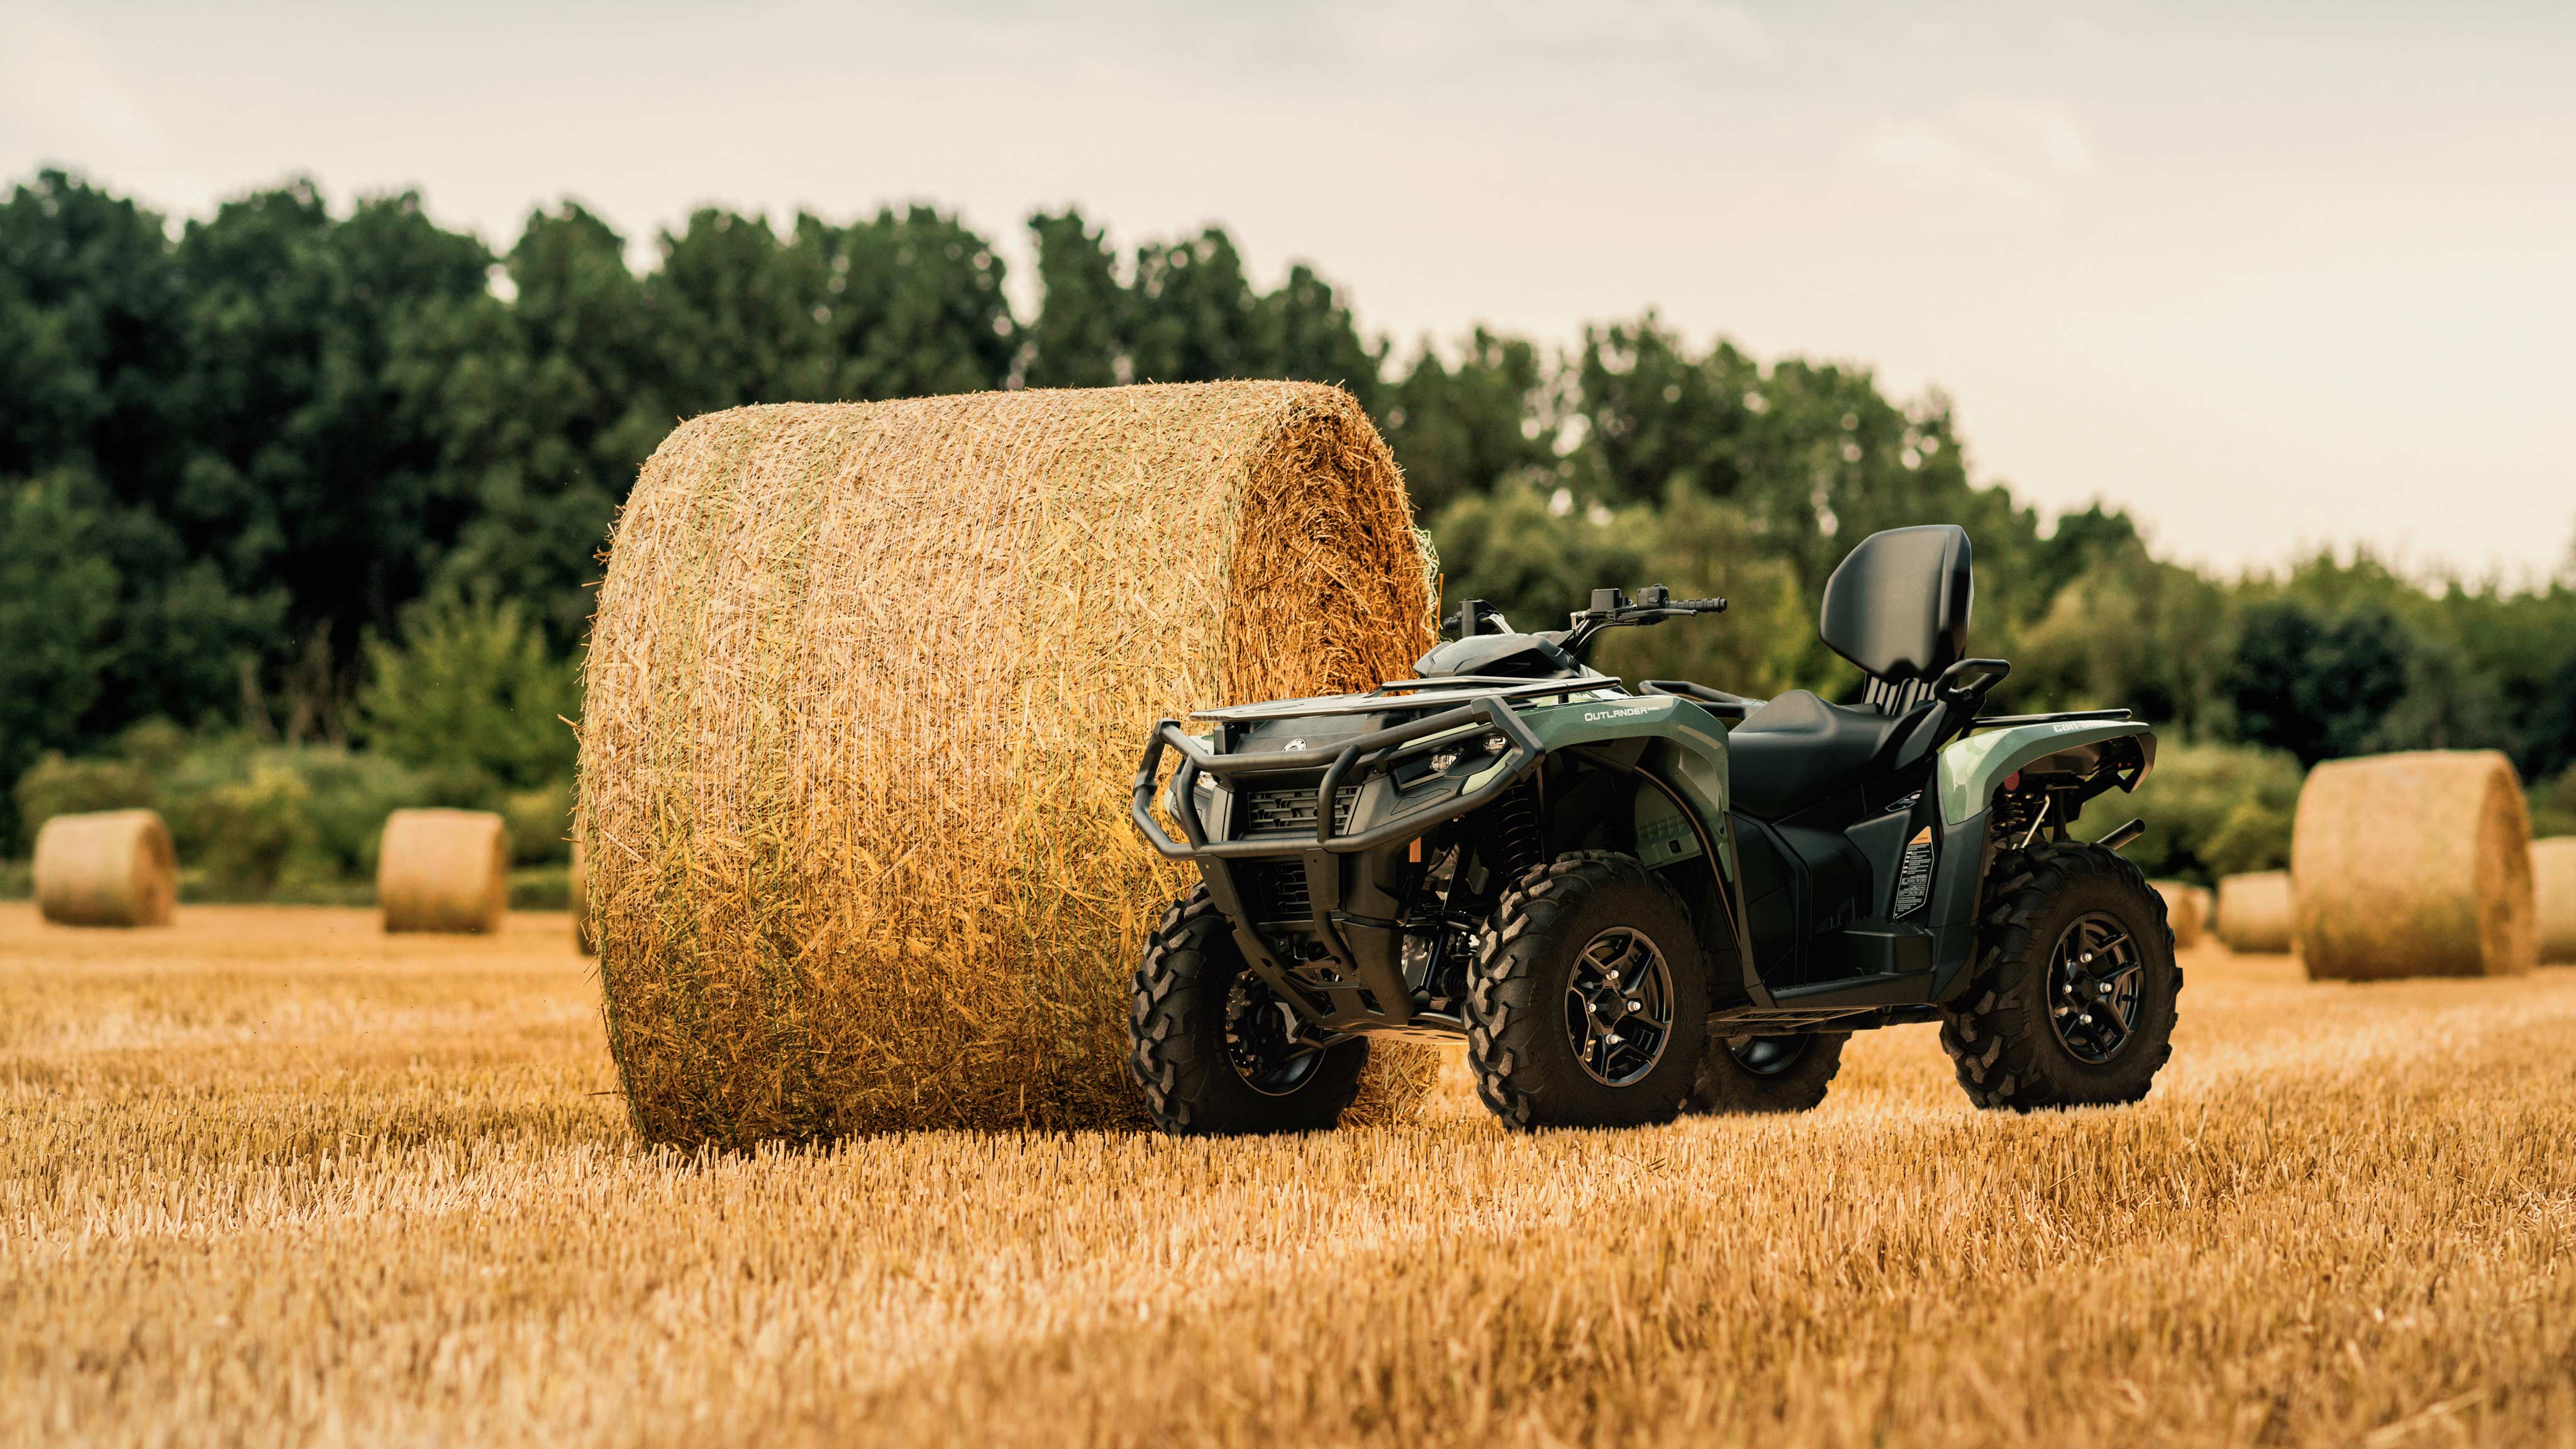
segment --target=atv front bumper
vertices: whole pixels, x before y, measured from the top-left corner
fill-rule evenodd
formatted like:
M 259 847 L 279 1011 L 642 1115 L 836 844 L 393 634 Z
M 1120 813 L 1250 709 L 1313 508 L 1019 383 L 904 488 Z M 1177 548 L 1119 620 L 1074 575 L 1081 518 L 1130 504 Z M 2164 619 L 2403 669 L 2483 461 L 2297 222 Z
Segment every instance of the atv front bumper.
M 1546 748 L 1501 695 L 1483 695 L 1460 706 L 1335 743 L 1327 761 L 1324 750 L 1275 750 L 1225 753 L 1210 749 L 1171 718 L 1158 722 L 1135 776 L 1131 807 L 1133 824 L 1160 856 L 1196 862 L 1216 904 L 1228 916 L 1250 967 L 1304 1018 L 1328 1030 L 1399 1029 L 1413 1022 L 1413 996 L 1402 965 L 1403 923 L 1384 913 L 1395 904 L 1362 887 L 1355 902 L 1345 885 L 1370 873 L 1345 866 L 1342 857 L 1394 850 L 1436 828 L 1495 803 L 1536 767 Z M 1503 750 L 1481 763 L 1464 788 L 1410 805 L 1397 798 L 1361 829 L 1344 830 L 1336 805 L 1355 787 L 1364 789 L 1418 758 L 1490 732 L 1503 740 Z M 1244 809 L 1222 811 L 1220 833 L 1234 838 L 1212 839 L 1199 805 L 1201 775 L 1214 776 L 1233 791 L 1254 776 L 1314 781 L 1312 836 L 1249 829 Z M 1300 873 L 1305 888 L 1297 934 L 1329 958 L 1334 984 L 1319 984 L 1311 967 L 1325 962 L 1283 962 L 1265 918 L 1235 869 L 1255 860 Z M 1158 777 L 1166 749 L 1181 756 L 1165 801 L 1183 836 L 1176 840 L 1153 814 Z

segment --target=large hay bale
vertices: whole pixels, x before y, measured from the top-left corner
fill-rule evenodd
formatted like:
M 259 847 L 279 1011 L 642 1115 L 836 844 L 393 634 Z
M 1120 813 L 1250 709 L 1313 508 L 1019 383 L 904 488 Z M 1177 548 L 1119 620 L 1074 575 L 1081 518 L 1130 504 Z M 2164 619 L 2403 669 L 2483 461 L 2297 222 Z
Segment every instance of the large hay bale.
M 1391 455 L 1348 394 L 1312 384 L 1233 383 L 973 395 L 875 404 L 747 407 L 686 422 L 656 450 L 619 519 L 587 660 L 579 795 L 609 1039 L 638 1129 L 655 1142 L 743 1143 L 924 1126 L 1080 1127 L 1144 1121 L 1125 1067 L 1127 986 L 1147 930 L 1194 875 L 1152 857 L 1127 824 L 1130 774 L 1152 720 L 1198 705 L 1361 688 L 1404 675 L 1433 638 L 1425 564 Z M 1437 1071 L 1432 1047 L 1377 1041 L 1353 1122 L 1408 1115 Z
M 2313 768 L 2301 793 L 2293 844 L 2299 949 L 2311 978 L 2356 980 L 2429 975 L 2503 975 L 2530 969 L 2536 952 L 2535 914 L 2527 807 L 2513 765 L 2496 751 L 2425 751 L 2326 762 Z
M 2206 924 L 2202 897 L 2205 893 L 2202 889 L 2180 881 L 2160 880 L 2151 883 L 2165 902 L 2168 922 L 2175 949 L 2188 949 L 2198 944 Z
M 2576 964 L 2576 837 L 2557 837 L 2535 841 L 2531 850 L 2536 909 L 2538 962 L 2554 964 Z
M 2289 871 L 2267 871 L 2227 876 L 2219 882 L 2216 898 L 2216 933 L 2229 950 L 2240 953 L 2273 954 L 2289 953 L 2295 943 L 2295 896 Z
M 158 813 L 147 808 L 52 816 L 40 828 L 32 857 L 33 890 L 42 918 L 63 925 L 129 927 L 168 925 L 172 918 L 177 894 L 177 869 L 171 836 Z
M 589 914 L 588 874 L 585 848 L 576 835 L 571 847 L 567 892 L 575 945 L 578 951 L 586 956 L 598 954 Z
M 506 822 L 498 813 L 449 809 L 404 809 L 391 812 L 384 827 L 378 865 L 378 895 L 386 932 L 489 933 L 499 928 L 507 909 L 509 852 Z

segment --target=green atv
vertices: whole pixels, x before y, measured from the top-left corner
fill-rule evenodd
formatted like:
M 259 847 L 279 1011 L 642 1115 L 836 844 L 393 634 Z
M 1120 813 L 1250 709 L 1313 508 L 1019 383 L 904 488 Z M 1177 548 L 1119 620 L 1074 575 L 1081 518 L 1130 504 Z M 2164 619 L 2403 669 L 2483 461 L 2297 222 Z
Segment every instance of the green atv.
M 1133 981 L 1131 1066 L 1157 1124 L 1176 1135 L 1329 1128 L 1354 1097 L 1372 1036 L 1464 1041 L 1482 1100 L 1511 1126 L 1632 1126 L 1695 1111 L 1798 1111 L 1820 1103 L 1852 1030 L 1933 1020 L 1973 1102 L 2012 1109 L 2138 1101 L 2169 1054 L 2180 978 L 2161 898 L 2118 852 L 2144 828 L 2135 819 L 2088 845 L 2067 834 L 2085 803 L 2115 785 L 2133 791 L 2153 765 L 2155 736 L 2121 710 L 1979 718 L 2008 663 L 1963 656 L 1972 597 L 1969 537 L 1954 526 L 1883 531 L 1856 546 L 1825 585 L 1821 639 L 1868 677 L 1862 706 L 1837 705 L 1800 690 L 1764 702 L 1681 681 L 1644 681 L 1635 693 L 1584 662 L 1604 631 L 1723 611 L 1726 602 L 1601 589 L 1564 631 L 1518 634 L 1480 601 L 1465 602 L 1412 678 L 1360 694 L 1203 710 L 1206 734 L 1159 722 L 1134 782 L 1133 822 L 1161 855 L 1196 862 L 1202 881 L 1160 921 Z M 1154 814 L 1166 751 L 1179 758 L 1158 799 L 1178 838 Z

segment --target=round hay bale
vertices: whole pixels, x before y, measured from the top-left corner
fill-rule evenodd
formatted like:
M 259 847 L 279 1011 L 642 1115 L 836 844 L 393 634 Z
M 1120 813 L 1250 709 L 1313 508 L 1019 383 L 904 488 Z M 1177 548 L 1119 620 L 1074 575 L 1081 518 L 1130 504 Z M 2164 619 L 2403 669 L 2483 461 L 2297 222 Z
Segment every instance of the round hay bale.
M 1153 720 L 1207 704 L 1348 690 L 1403 676 L 1434 637 L 1426 563 L 1390 453 L 1355 401 L 1330 386 L 1267 382 L 1000 393 L 879 403 L 746 407 L 685 422 L 649 460 L 618 522 L 586 662 L 579 796 L 608 1035 L 636 1124 L 649 1141 L 734 1144 L 930 1126 L 1066 1128 L 1144 1123 L 1126 1065 L 1128 985 L 1148 930 L 1196 874 L 1158 860 L 1128 825 L 1129 777 Z M 1436 1048 L 1376 1041 L 1356 1120 L 1409 1115 L 1436 1073 Z
M 2531 850 L 2535 895 L 2539 963 L 2576 964 L 2576 837 L 2556 837 L 2535 841 Z
M 63 925 L 121 927 L 164 926 L 172 921 L 177 891 L 177 870 L 172 839 L 160 815 L 147 808 L 51 816 L 40 828 L 32 857 L 33 892 L 43 919 Z
M 597 955 L 597 949 L 589 915 L 588 885 L 585 848 L 576 834 L 571 846 L 567 893 L 576 949 L 584 955 Z
M 2222 877 L 2216 892 L 2216 932 L 2221 941 L 2234 953 L 2283 954 L 2292 950 L 2295 940 L 2295 895 L 2289 871 L 2270 871 Z
M 449 809 L 402 809 L 389 814 L 381 840 L 377 886 L 386 932 L 486 933 L 498 930 L 507 909 L 509 856 L 506 823 L 498 813 Z
M 2212 888 L 2204 886 L 2195 886 L 2190 888 L 2198 908 L 2203 934 L 2215 935 L 2218 915 L 2216 894 Z
M 2529 970 L 2536 952 L 2536 925 L 2527 808 L 2517 775 L 2506 757 L 2495 751 L 2425 751 L 2325 762 L 2311 770 L 2299 802 L 2292 847 L 2299 949 L 2311 978 L 2356 980 L 2429 975 L 2503 975 Z
M 2176 949 L 2186 949 L 2197 945 L 2203 933 L 2206 921 L 2202 900 L 2203 890 L 2184 882 L 2165 880 L 2151 883 L 2165 902 L 2168 922 Z

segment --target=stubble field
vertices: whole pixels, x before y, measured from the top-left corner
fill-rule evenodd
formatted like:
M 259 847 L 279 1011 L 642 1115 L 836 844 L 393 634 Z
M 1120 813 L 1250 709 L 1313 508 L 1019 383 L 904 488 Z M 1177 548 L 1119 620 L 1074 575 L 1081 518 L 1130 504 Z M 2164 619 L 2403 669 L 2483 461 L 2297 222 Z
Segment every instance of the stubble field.
M 2143 1108 L 2019 1118 L 1974 1113 L 1925 1026 L 1857 1037 L 1826 1108 L 1806 1118 L 1699 1120 L 1647 1132 L 1505 1136 L 1468 1097 L 1459 1071 L 1422 1125 L 1282 1141 L 1178 1144 L 1147 1136 L 919 1134 L 814 1151 L 693 1159 L 642 1150 L 627 1131 L 596 1021 L 595 988 L 560 915 L 518 915 L 497 939 L 384 938 L 371 912 L 197 907 L 161 933 L 68 932 L 7 905 L 0 930 L 0 1442 L 730 1444 L 923 1442 L 1532 1444 L 2576 1444 L 2576 970 L 2505 981 L 2308 985 L 2290 960 L 2191 952 L 2175 1061 Z

